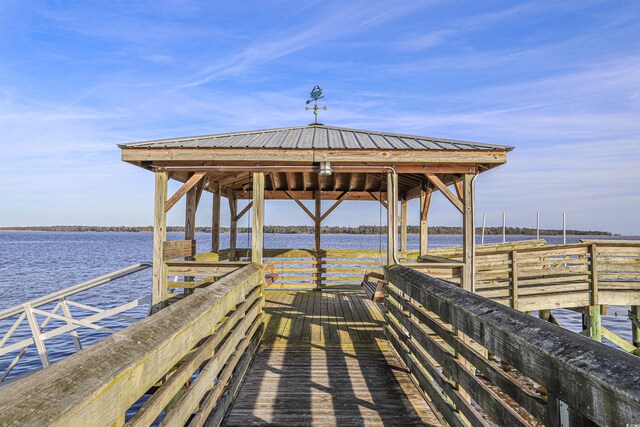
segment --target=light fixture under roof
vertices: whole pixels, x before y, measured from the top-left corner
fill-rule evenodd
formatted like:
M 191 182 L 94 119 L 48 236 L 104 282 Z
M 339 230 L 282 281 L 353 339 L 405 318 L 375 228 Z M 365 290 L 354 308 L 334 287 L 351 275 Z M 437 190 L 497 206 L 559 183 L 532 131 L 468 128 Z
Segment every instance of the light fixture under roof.
M 329 162 L 320 162 L 319 167 L 319 175 L 324 176 L 330 176 L 332 173 L 331 163 Z

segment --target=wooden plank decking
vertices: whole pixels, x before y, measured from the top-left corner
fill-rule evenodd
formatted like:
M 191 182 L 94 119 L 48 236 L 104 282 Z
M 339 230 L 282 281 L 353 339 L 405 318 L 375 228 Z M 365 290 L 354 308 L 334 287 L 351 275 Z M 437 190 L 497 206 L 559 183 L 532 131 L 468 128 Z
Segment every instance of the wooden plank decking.
M 266 291 L 266 328 L 262 347 L 244 383 L 227 420 L 227 426 L 266 425 L 346 425 L 350 426 L 371 425 L 441 425 L 390 349 L 383 333 L 383 318 L 371 301 L 360 292 Z

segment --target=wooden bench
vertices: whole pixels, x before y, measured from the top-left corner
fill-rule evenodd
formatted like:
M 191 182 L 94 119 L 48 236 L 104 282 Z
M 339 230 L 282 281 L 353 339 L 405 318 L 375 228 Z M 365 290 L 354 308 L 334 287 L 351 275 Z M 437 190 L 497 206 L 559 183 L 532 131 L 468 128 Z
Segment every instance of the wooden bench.
M 382 305 L 383 308 L 385 295 L 383 291 L 385 283 L 384 275 L 376 272 L 367 272 L 364 276 L 361 285 L 368 297 L 375 302 Z M 378 281 L 371 281 L 372 278 Z

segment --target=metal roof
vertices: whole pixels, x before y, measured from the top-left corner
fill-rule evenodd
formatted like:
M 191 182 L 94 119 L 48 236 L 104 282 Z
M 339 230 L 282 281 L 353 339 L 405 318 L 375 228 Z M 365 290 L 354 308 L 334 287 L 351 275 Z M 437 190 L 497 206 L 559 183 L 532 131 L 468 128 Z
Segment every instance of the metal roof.
M 330 126 L 313 124 L 306 126 L 251 131 L 147 141 L 119 145 L 120 148 L 264 148 L 327 149 L 412 150 L 488 150 L 511 151 L 514 147 L 484 144 L 474 142 L 385 132 L 361 130 Z

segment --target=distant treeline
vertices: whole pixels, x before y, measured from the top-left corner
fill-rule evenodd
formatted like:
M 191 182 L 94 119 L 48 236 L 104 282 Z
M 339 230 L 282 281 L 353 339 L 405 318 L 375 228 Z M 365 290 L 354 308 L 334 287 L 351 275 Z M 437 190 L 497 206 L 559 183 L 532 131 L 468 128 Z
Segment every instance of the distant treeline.
M 1 227 L 1 231 L 85 232 L 153 232 L 152 226 L 35 226 L 33 227 Z M 323 234 L 370 234 L 377 235 L 386 233 L 386 226 L 370 226 L 363 225 L 355 227 L 335 226 L 324 226 L 320 228 Z M 303 225 L 283 226 L 265 225 L 264 233 L 275 234 L 314 234 L 314 226 Z M 434 226 L 429 228 L 429 234 L 462 235 L 462 227 Z M 506 235 L 535 235 L 537 231 L 533 228 L 517 227 L 506 227 Z M 567 230 L 567 235 L 593 235 L 612 236 L 611 232 L 588 230 Z M 484 235 L 502 235 L 502 227 L 486 227 Z M 539 231 L 541 236 L 554 235 L 562 235 L 562 229 L 547 229 Z M 179 226 L 167 226 L 167 232 L 183 232 L 185 227 Z M 419 226 L 407 226 L 408 234 L 419 234 Z M 211 232 L 211 227 L 196 227 L 197 232 Z M 238 231 L 242 233 L 251 232 L 245 227 L 239 227 Z M 222 232 L 228 232 L 230 228 L 222 227 Z M 477 228 L 477 232 L 481 233 L 481 228 Z

